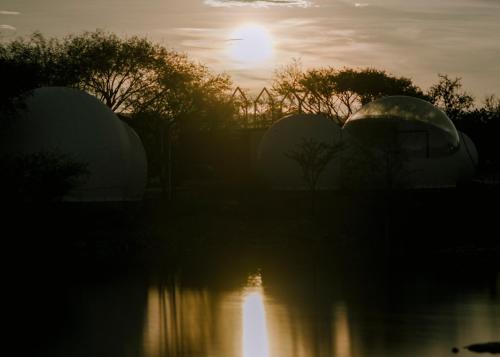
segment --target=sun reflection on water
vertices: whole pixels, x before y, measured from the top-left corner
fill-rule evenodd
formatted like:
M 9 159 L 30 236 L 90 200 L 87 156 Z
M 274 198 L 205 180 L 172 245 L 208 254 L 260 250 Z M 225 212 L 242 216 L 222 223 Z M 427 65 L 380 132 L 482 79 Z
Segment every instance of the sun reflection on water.
M 243 357 L 269 357 L 269 343 L 266 316 L 263 296 L 262 281 L 261 274 L 254 274 L 249 277 L 244 294 L 242 308 L 243 312 L 242 329 L 243 333 L 242 340 L 243 352 Z
M 334 325 L 332 331 L 334 331 L 335 352 L 335 356 L 340 357 L 351 357 L 351 345 L 350 328 L 348 318 L 348 311 L 346 305 L 343 303 L 339 303 L 334 306 L 334 314 L 335 318 L 333 321 Z

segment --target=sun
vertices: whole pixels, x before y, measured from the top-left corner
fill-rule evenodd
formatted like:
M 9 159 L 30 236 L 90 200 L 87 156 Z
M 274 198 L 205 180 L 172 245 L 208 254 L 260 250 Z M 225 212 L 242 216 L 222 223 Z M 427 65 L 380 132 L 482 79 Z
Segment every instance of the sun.
M 272 56 L 273 52 L 273 44 L 271 36 L 264 27 L 256 24 L 246 24 L 235 29 L 230 36 L 228 49 L 229 57 L 238 62 L 245 65 L 255 65 L 264 62 Z

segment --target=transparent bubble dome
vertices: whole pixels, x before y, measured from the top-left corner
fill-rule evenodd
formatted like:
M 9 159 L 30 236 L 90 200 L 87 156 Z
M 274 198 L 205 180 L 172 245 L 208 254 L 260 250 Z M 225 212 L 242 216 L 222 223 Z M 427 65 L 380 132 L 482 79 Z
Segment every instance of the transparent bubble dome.
M 407 96 L 388 96 L 367 104 L 349 118 L 343 128 L 349 133 L 362 139 L 370 141 L 375 136 L 382 137 L 381 133 L 395 133 L 400 136 L 415 133 L 424 133 L 425 140 L 418 140 L 429 147 L 430 152 L 437 154 L 446 154 L 455 151 L 459 146 L 460 138 L 457 130 L 452 122 L 444 112 L 425 100 Z

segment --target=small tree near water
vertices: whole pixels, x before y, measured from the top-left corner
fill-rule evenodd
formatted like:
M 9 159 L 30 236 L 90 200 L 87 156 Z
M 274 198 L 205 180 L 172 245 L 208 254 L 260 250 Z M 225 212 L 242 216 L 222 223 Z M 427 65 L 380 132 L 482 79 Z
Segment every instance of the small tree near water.
M 68 155 L 60 152 L 53 150 L 21 155 L 2 155 L 0 158 L 0 168 L 2 175 L 0 178 L 0 191 L 4 201 L 25 203 L 32 202 L 43 203 L 59 201 L 73 189 L 77 187 L 87 179 L 89 174 L 88 165 L 85 163 L 77 161 Z
M 300 144 L 297 145 L 297 149 L 286 152 L 284 156 L 298 163 L 302 171 L 302 176 L 311 194 L 311 209 L 314 213 L 315 197 L 315 193 L 317 189 L 317 185 L 320 177 L 330 162 L 338 153 L 342 148 L 340 144 L 336 145 L 330 145 L 312 138 L 303 138 Z

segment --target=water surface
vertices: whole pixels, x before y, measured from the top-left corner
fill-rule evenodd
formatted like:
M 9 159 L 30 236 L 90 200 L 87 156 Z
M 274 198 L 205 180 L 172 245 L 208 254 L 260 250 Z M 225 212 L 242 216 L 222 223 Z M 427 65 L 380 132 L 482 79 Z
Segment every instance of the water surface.
M 127 356 L 150 357 L 171 356 L 270 357 L 443 356 L 452 355 L 451 347 L 500 339 L 500 275 L 492 272 L 462 272 L 414 269 L 401 271 L 395 268 L 384 269 L 353 266 L 320 265 L 311 260 L 284 264 L 276 260 L 261 259 L 243 264 L 213 261 L 212 265 L 193 266 L 146 277 L 142 276 L 115 278 L 98 282 L 73 283 L 61 298 L 68 311 L 58 322 L 57 333 L 47 348 L 51 355 L 72 356 Z M 470 356 L 475 354 L 464 350 L 459 355 Z

